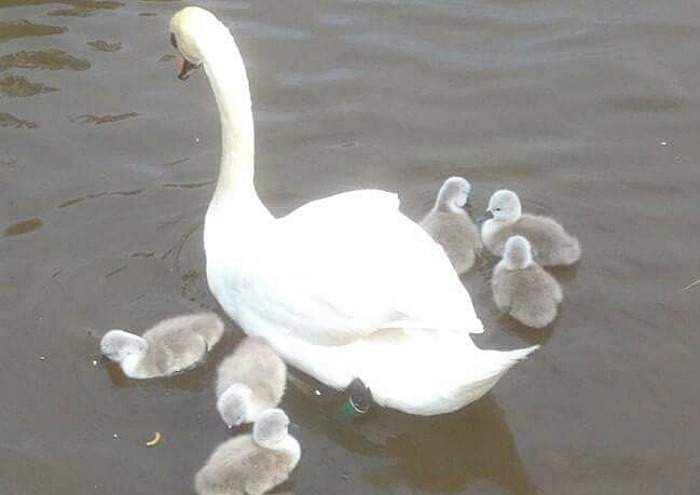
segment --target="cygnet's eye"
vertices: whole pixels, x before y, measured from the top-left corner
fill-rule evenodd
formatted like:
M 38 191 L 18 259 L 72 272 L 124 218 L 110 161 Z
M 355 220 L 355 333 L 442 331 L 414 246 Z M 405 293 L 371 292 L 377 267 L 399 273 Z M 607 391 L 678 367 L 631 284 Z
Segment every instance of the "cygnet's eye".
M 172 46 L 176 49 L 178 49 L 176 38 L 173 32 L 170 35 L 170 42 Z
M 499 208 L 495 208 L 495 211 L 500 211 L 501 210 L 500 206 Z

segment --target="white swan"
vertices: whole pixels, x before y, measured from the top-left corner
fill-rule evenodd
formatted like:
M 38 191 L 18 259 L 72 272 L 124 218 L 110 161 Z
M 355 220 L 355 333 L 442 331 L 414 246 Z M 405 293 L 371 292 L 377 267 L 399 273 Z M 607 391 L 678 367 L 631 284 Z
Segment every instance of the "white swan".
M 227 313 L 250 335 L 266 338 L 285 361 L 332 387 L 344 388 L 357 376 L 369 386 L 377 403 L 410 413 L 427 415 L 454 411 L 485 394 L 511 366 L 531 352 L 535 347 L 507 352 L 481 351 L 467 335 L 484 331 L 470 298 L 441 247 L 419 226 L 400 213 L 397 195 L 375 190 L 361 190 L 340 194 L 308 203 L 283 218 L 274 219 L 258 197 L 254 185 L 254 131 L 248 82 L 242 57 L 229 30 L 208 11 L 189 6 L 174 15 L 170 24 L 171 41 L 183 57 L 179 78 L 185 78 L 193 67 L 204 67 L 220 110 L 223 149 L 218 182 L 205 218 L 204 239 L 207 278 L 210 289 Z

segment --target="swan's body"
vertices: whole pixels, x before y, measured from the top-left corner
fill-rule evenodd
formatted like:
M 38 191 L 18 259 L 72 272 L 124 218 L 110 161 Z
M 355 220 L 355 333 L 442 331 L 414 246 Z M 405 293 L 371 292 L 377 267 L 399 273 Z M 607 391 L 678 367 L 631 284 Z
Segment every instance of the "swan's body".
M 262 339 L 249 337 L 242 341 L 231 355 L 222 361 L 218 368 L 217 389 L 217 408 L 224 421 L 229 427 L 247 423 L 254 422 L 264 410 L 276 407 L 282 399 L 286 385 L 286 367 L 284 363 L 267 342 Z
M 526 356 L 533 348 L 509 352 L 482 351 L 474 345 L 468 334 L 484 331 L 470 298 L 441 247 L 419 226 L 400 213 L 397 195 L 375 190 L 361 190 L 340 194 L 308 203 L 283 218 L 274 219 L 258 198 L 253 182 L 254 162 L 254 138 L 250 96 L 244 64 L 231 34 L 211 13 L 191 6 L 174 15 L 170 28 L 174 43 L 191 66 L 202 65 L 210 81 L 221 113 L 223 149 L 219 180 L 205 219 L 204 234 L 208 285 L 219 302 L 250 336 L 264 337 L 287 362 L 334 388 L 344 388 L 356 377 L 364 381 L 379 404 L 418 414 L 436 414 L 458 409 L 486 392 L 511 365 Z
M 511 236 L 520 235 L 524 236 L 531 243 L 534 260 L 542 266 L 569 265 L 576 263 L 580 259 L 581 251 L 578 239 L 568 234 L 560 224 L 552 219 L 547 217 L 522 213 L 520 201 L 516 193 L 508 190 L 499 190 L 492 195 L 487 212 L 492 218 L 486 220 L 482 226 L 482 235 L 483 243 L 491 253 L 499 257 L 503 255 L 505 243 Z
M 225 327 L 223 322 L 214 312 L 174 317 L 163 320 L 140 336 L 121 330 L 111 330 L 104 335 L 101 341 L 101 351 L 103 355 L 120 364 L 124 373 L 131 378 L 143 379 L 169 376 L 193 368 L 205 360 L 208 351 L 216 345 L 222 337 Z
M 482 247 L 481 236 L 476 226 L 464 209 L 467 202 L 471 187 L 468 181 L 460 177 L 451 177 L 445 181 L 439 191 L 434 205 L 430 212 L 419 223 L 444 250 L 458 274 L 463 274 L 471 269 Z
M 255 423 L 252 434 L 238 436 L 223 443 L 215 449 L 204 466 L 195 476 L 195 490 L 198 495 L 262 495 L 286 480 L 300 459 L 301 451 L 298 441 L 288 434 L 287 428 L 289 421 L 285 413 L 278 409 L 270 409 L 263 412 Z
M 494 269 L 491 282 L 494 301 L 497 307 L 525 325 L 536 328 L 540 328 L 550 324 L 556 318 L 558 305 L 562 300 L 563 296 L 560 286 L 556 280 L 533 260 L 529 242 L 523 236 L 513 236 L 506 242 L 503 259 L 498 263 Z

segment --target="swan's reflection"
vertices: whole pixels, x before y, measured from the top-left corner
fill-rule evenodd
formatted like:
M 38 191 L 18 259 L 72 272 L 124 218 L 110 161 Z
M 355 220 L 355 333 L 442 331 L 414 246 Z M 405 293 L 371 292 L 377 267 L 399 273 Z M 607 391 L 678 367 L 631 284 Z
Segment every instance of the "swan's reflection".
M 291 415 L 305 427 L 321 432 L 347 450 L 369 456 L 393 459 L 393 465 L 380 467 L 366 473 L 369 482 L 376 487 L 392 491 L 405 485 L 426 492 L 455 492 L 464 490 L 471 481 L 486 478 L 514 495 L 531 495 L 537 492 L 520 458 L 503 412 L 493 395 L 489 394 L 459 411 L 448 415 L 425 417 L 412 416 L 388 409 L 374 409 L 368 417 L 346 426 L 332 419 L 335 407 L 340 400 L 337 396 L 326 399 L 328 391 L 322 389 L 322 396 L 313 401 L 309 401 L 308 390 L 300 391 L 298 386 L 291 386 L 285 403 Z M 325 416 L 310 411 L 319 408 L 319 402 L 325 402 Z M 316 385 L 310 385 L 312 392 Z

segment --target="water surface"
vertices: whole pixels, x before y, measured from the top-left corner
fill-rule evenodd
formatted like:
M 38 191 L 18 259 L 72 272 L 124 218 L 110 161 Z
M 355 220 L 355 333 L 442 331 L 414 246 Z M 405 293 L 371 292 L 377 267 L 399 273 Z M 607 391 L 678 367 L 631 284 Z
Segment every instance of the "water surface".
M 234 30 L 249 70 L 257 129 L 257 186 L 262 198 L 278 216 L 311 199 L 348 189 L 374 187 L 400 192 L 404 212 L 417 219 L 429 208 L 439 184 L 449 175 L 464 175 L 474 184 L 474 208 L 483 208 L 492 191 L 505 186 L 519 191 L 526 210 L 557 216 L 581 239 L 585 259 L 576 269 L 556 271 L 566 295 L 559 320 L 545 331 L 526 331 L 499 315 L 490 301 L 486 265 L 463 279 L 489 331 L 479 345 L 512 348 L 543 342 L 542 350 L 510 372 L 487 397 L 452 415 L 420 419 L 380 410 L 353 428 L 341 428 L 328 419 L 334 398 L 292 384 L 284 406 L 301 426 L 304 456 L 289 488 L 299 494 L 457 493 L 462 494 L 695 494 L 700 484 L 699 285 L 682 290 L 700 276 L 700 95 L 699 19 L 696 1 L 458 1 L 213 1 L 202 1 Z M 212 96 L 202 73 L 179 83 L 167 34 L 168 18 L 184 3 L 164 1 L 8 0 L 0 4 L 0 253 L 2 332 L 0 387 L 0 492 L 12 494 L 192 493 L 192 476 L 226 434 L 213 406 L 212 372 L 232 343 L 219 348 L 207 367 L 171 381 L 129 382 L 116 370 L 93 365 L 99 335 L 113 327 L 141 329 L 167 315 L 216 306 L 204 283 L 200 223 L 212 192 L 219 152 L 218 118 Z M 164 440 L 152 449 L 144 444 L 158 430 Z

